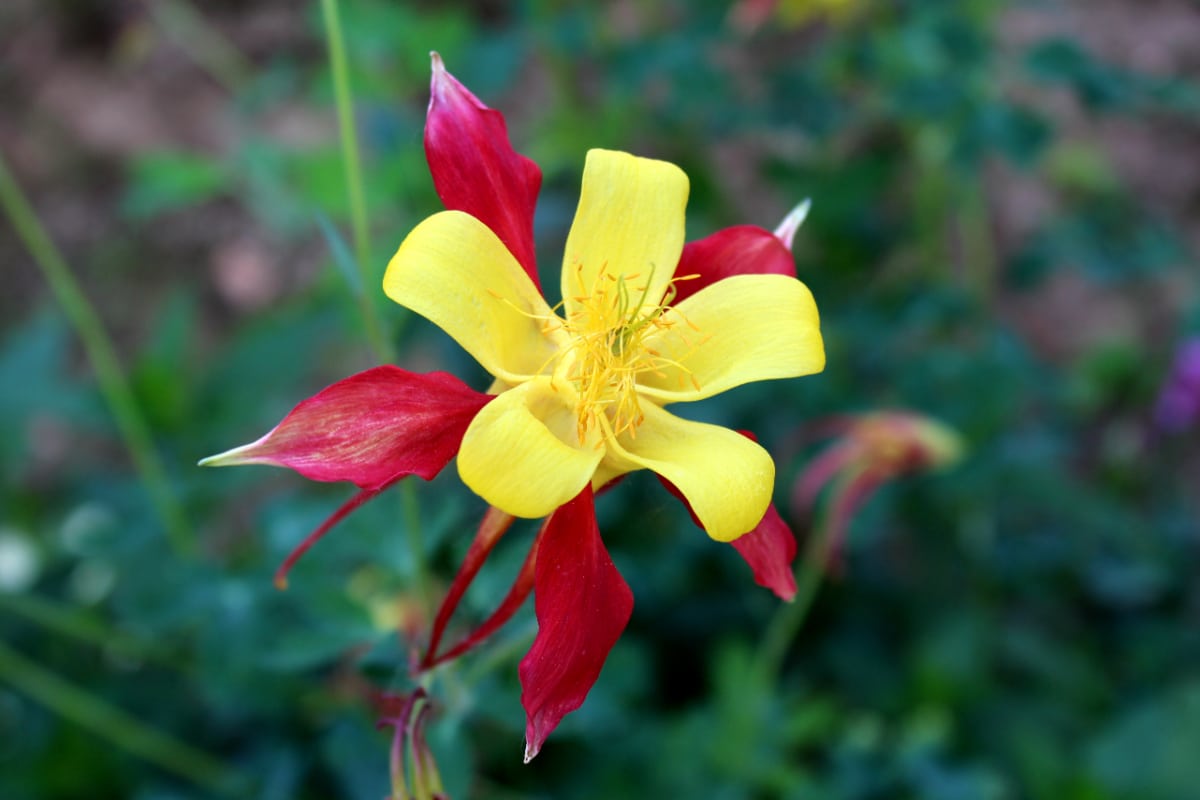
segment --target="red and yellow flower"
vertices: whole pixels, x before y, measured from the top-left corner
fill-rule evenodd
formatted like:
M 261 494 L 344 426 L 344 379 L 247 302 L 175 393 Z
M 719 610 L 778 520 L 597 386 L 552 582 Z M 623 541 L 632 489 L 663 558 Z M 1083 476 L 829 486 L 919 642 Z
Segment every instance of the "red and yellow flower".
M 959 433 L 938 420 L 911 411 L 885 410 L 853 415 L 844 415 L 816 420 L 810 430 L 823 436 L 836 435 L 838 440 L 809 462 L 793 486 L 792 508 L 809 512 L 816 506 L 818 497 L 828 489 L 828 501 L 818 534 L 823 541 L 824 562 L 838 558 L 852 518 L 881 486 L 902 476 L 945 469 L 957 463 L 963 456 L 965 445 Z
M 671 163 L 601 149 L 588 152 L 578 208 L 563 251 L 560 304 L 551 307 L 541 292 L 534 255 L 533 212 L 542 176 L 536 164 L 511 149 L 503 116 L 483 104 L 445 70 L 435 53 L 425 146 L 436 189 L 447 209 L 421 222 L 400 245 L 382 281 L 387 296 L 441 327 L 492 375 L 492 385 L 480 394 L 446 373 L 416 374 L 391 366 L 373 368 L 331 386 L 298 406 L 266 437 L 201 462 L 213 465 L 263 463 L 289 467 L 314 480 L 352 480 L 361 490 L 297 550 L 296 556 L 356 506 L 410 474 L 430 479 L 455 457 L 463 482 L 492 506 L 437 616 L 423 668 L 457 655 L 491 633 L 534 591 L 539 633 L 519 668 L 527 719 L 526 759 L 532 758 L 561 718 L 581 704 L 632 612 L 632 594 L 603 547 L 593 509 L 594 493 L 628 472 L 649 468 L 687 505 L 698 524 L 716 541 L 730 542 L 749 564 L 757 581 L 786 599 L 795 591 L 791 568 L 796 542 L 771 504 L 775 464 L 750 435 L 676 416 L 666 406 L 704 399 L 744 383 L 816 373 L 825 365 L 817 309 L 809 291 L 796 277 L 789 242 L 802 213 L 792 216 L 774 233 L 752 226 L 737 226 L 684 245 L 688 177 Z M 547 518 L 512 589 L 494 615 L 457 646 L 439 654 L 441 636 L 466 587 L 514 517 Z

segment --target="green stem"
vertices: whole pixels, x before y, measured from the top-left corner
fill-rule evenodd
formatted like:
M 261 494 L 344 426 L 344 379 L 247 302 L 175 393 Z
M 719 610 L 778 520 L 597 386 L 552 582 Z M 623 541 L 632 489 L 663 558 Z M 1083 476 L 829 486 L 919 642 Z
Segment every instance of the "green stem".
M 784 605 L 778 610 L 768 625 L 757 655 L 756 666 L 766 686 L 777 682 L 788 647 L 801 630 L 821 586 L 828 563 L 833 526 L 824 523 L 814 533 L 807 546 L 797 577 L 797 591 L 791 602 Z
M 244 796 L 246 778 L 211 756 L 143 723 L 119 707 L 114 706 L 27 659 L 0 641 L 0 679 L 53 712 L 87 729 L 101 738 L 215 793 L 227 796 Z
M 347 194 L 349 199 L 356 265 L 359 273 L 361 290 L 357 293 L 367 337 L 377 359 L 386 362 L 394 362 L 394 355 L 390 342 L 384 334 L 368 287 L 377 286 L 378 282 L 372 272 L 373 257 L 370 243 L 369 220 L 364 191 L 358 138 L 353 110 L 353 101 L 339 11 L 338 0 L 322 0 L 321 5 L 332 73 Z M 434 603 L 426 562 L 419 510 L 419 500 L 412 481 L 404 481 L 401 488 L 403 510 L 413 564 L 415 584 L 426 619 L 432 619 Z
M 98 315 L 79 286 L 62 256 L 50 238 L 0 154 L 0 203 L 17 233 L 49 284 L 57 301 L 81 339 L 100 388 L 138 472 L 165 527 L 169 541 L 177 554 L 191 553 L 193 542 L 191 532 L 153 444 L 149 428 L 125 378 L 113 345 Z
M 353 110 L 353 97 L 351 91 L 343 37 L 337 0 L 322 0 L 322 9 L 334 89 L 347 193 L 350 207 L 354 249 L 362 287 L 368 287 L 376 285 L 372 271 L 373 260 L 370 245 L 368 217 L 362 178 L 358 139 Z M 374 303 L 366 290 L 357 293 L 368 339 L 377 359 L 388 362 L 392 361 L 391 347 L 383 334 Z

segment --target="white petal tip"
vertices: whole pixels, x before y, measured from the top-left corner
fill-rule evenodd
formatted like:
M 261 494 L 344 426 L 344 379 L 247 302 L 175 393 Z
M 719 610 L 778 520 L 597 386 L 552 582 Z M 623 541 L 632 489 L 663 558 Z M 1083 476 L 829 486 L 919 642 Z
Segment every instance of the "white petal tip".
M 198 461 L 197 465 L 201 467 L 214 467 L 231 466 L 249 463 L 253 463 L 253 456 L 246 456 L 247 451 L 259 443 L 255 442 L 250 444 L 239 446 L 221 453 L 206 457 Z
M 774 235 L 782 242 L 787 249 L 791 251 L 795 234 L 806 218 L 811 207 L 811 199 L 806 199 L 793 208 L 774 231 Z
M 536 756 L 541 748 L 535 748 L 527 739 L 526 743 L 523 760 L 525 764 L 529 764 Z

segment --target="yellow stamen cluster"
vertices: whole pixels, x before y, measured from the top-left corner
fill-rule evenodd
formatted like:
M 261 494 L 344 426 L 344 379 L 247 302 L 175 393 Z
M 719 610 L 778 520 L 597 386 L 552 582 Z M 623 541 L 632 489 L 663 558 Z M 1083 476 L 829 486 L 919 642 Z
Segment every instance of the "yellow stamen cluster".
M 696 276 L 676 277 L 669 285 L 664 297 L 654 305 L 646 306 L 654 269 L 639 283 L 640 274 L 613 275 L 602 266 L 589 287 L 583 287 L 583 265 L 576 266 L 573 283 L 581 292 L 571 298 L 573 306 L 561 324 L 571 341 L 556 364 L 554 375 L 571 382 L 577 395 L 577 432 L 581 444 L 595 425 L 608 437 L 628 432 L 633 437 L 644 418 L 636 389 L 638 376 L 646 372 L 665 378 L 664 367 L 676 367 L 699 388 L 695 377 L 679 361 L 668 358 L 644 342 L 652 332 L 674 329 L 677 336 L 687 337 L 678 324 L 680 320 L 698 333 L 694 326 L 680 314 L 665 315 L 676 293 L 674 282 Z M 683 338 L 689 348 L 695 346 Z

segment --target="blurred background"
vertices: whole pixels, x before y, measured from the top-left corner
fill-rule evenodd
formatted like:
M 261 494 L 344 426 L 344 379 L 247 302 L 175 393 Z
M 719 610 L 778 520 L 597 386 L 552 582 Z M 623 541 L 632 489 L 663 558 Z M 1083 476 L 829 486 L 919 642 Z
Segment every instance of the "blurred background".
M 357 275 L 323 7 L 317 2 L 6 0 L 0 7 L 0 152 L 7 170 L 0 244 L 0 798 L 363 798 L 387 797 L 389 732 L 376 730 L 375 694 L 412 690 L 406 666 L 485 509 L 450 470 L 365 505 L 299 562 L 285 593 L 270 578 L 288 552 L 354 491 L 265 468 L 198 470 L 197 459 L 256 438 L 321 386 L 378 363 L 364 335 L 363 303 L 372 304 L 400 366 L 447 370 L 483 389 L 486 377 L 441 331 L 384 300 L 376 279 L 406 232 L 438 208 L 421 143 L 432 49 L 486 103 L 505 112 L 514 144 L 545 170 L 537 221 L 544 285 L 552 287 L 587 148 L 601 146 L 672 160 L 690 174 L 689 239 L 741 222 L 773 228 L 800 199 L 814 200 L 793 252 L 821 310 L 829 366 L 820 376 L 741 388 L 682 413 L 753 430 L 778 460 L 777 504 L 799 537 L 810 601 L 787 613 L 729 548 L 710 542 L 651 477 L 637 475 L 598 503 L 604 540 L 635 595 L 634 617 L 583 708 L 567 718 L 532 766 L 523 766 L 517 662 L 534 635 L 532 603 L 499 635 L 437 676 L 427 737 L 452 798 L 930 798 L 934 800 L 1187 800 L 1200 781 L 1200 6 L 1188 0 L 789 0 L 464 3 L 343 0 L 339 6 L 366 182 L 371 282 Z M 939 421 L 963 440 L 960 459 L 911 457 L 863 445 L 857 415 L 902 411 Z M 535 527 L 521 524 L 502 542 L 460 608 L 460 633 L 495 607 L 523 559 Z M 787 645 L 775 670 L 758 670 L 771 630 Z

